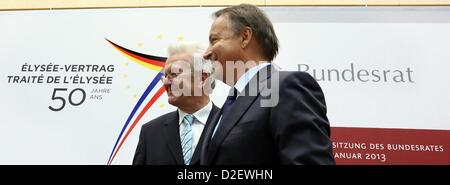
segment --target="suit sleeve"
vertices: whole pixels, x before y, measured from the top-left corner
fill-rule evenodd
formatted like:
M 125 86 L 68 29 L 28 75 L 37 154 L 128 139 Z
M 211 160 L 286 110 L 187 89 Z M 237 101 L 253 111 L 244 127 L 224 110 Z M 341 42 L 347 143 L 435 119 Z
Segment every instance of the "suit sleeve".
M 291 72 L 280 75 L 279 98 L 278 104 L 271 109 L 271 118 L 270 122 L 278 149 L 281 164 L 293 165 L 304 164 L 308 165 L 315 164 L 321 164 L 328 165 L 335 164 L 332 152 L 332 143 L 330 139 L 330 127 L 326 113 L 326 107 L 324 95 L 319 85 L 309 74 L 301 72 Z
M 138 143 L 133 160 L 133 165 L 145 165 L 146 160 L 146 156 L 145 139 L 145 132 L 144 126 L 145 126 L 144 124 L 141 128 L 141 130 Z

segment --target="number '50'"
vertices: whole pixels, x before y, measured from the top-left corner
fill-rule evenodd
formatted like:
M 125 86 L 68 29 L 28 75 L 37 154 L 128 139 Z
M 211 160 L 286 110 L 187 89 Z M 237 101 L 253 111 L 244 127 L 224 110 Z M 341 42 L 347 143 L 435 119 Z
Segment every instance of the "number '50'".
M 73 89 L 69 94 L 68 99 L 69 103 L 73 106 L 78 106 L 82 104 L 85 100 L 86 98 L 86 94 L 84 90 L 80 88 L 75 88 L 77 89 Z M 56 107 L 49 106 L 48 108 L 53 111 L 60 111 L 64 108 L 66 104 L 66 100 L 65 98 L 61 96 L 57 96 L 56 93 L 59 91 L 67 91 L 67 88 L 54 88 L 53 94 L 51 98 L 51 99 L 55 101 L 59 100 L 61 103 L 60 107 Z M 78 102 L 74 102 L 73 100 L 73 96 L 78 90 L 78 93 L 81 93 L 81 100 Z

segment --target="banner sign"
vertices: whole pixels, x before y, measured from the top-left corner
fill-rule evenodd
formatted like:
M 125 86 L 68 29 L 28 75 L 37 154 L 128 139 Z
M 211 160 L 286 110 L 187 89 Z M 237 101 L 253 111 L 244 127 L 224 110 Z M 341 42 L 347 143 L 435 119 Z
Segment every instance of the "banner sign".
M 161 82 L 161 71 L 167 56 L 166 50 L 169 44 L 183 42 L 200 42 L 207 48 L 209 30 L 212 20 L 211 15 L 218 7 L 191 7 L 187 8 L 147 8 L 70 10 L 0 11 L 0 147 L 0 164 L 131 164 L 142 124 L 176 108 L 167 103 L 167 97 Z M 450 67 L 450 7 L 264 7 L 273 24 L 281 44 L 279 54 L 274 62 L 284 70 L 309 72 L 319 83 L 325 94 L 332 133 L 334 156 L 338 164 L 450 164 L 450 115 L 447 108 L 450 104 L 450 75 L 447 71 Z M 224 103 L 229 87 L 218 82 L 211 99 L 219 107 Z

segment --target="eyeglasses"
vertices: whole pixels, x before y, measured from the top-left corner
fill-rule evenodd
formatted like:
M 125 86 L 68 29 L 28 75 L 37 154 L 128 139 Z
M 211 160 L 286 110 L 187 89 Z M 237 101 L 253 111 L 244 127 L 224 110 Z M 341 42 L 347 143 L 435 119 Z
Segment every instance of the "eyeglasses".
M 181 73 L 182 72 L 176 73 L 173 72 L 173 73 L 164 74 L 163 71 L 160 71 L 161 75 L 161 82 L 165 83 L 164 82 L 165 80 L 169 80 L 172 81 L 173 79 L 178 77 Z
M 194 72 L 190 71 L 178 72 L 173 72 L 165 74 L 163 71 L 162 69 L 160 72 L 161 77 L 160 79 L 163 84 L 166 80 L 168 80 L 172 81 L 172 80 L 177 78 L 178 77 L 183 74 L 190 75 L 194 75 L 192 73 Z M 192 77 L 194 76 L 190 76 Z

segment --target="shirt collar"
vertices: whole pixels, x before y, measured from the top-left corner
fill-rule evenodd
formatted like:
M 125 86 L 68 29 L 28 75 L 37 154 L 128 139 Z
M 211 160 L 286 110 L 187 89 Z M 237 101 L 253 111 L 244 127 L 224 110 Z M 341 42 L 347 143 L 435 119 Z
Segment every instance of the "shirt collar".
M 213 101 L 209 100 L 208 104 L 196 112 L 192 114 L 201 124 L 205 125 L 206 123 L 213 106 L 212 107 L 212 102 Z M 183 120 L 184 116 L 188 115 L 189 114 L 185 112 L 180 109 L 178 109 L 179 119 L 179 124 L 181 124 Z
M 256 73 L 261 69 L 271 64 L 272 63 L 265 62 L 251 68 L 245 73 L 240 77 L 234 86 L 238 91 L 239 93 L 243 91 L 245 87 Z

